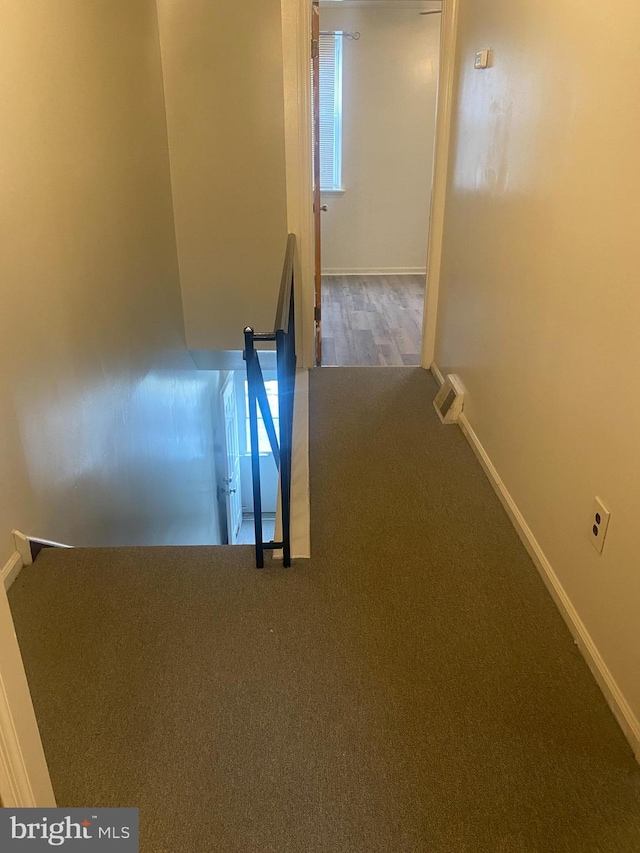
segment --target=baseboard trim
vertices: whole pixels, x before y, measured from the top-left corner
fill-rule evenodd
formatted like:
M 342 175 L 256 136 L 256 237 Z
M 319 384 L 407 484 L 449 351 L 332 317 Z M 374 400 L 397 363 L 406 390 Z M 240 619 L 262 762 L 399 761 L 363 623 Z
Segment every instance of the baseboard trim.
M 430 371 L 440 386 L 444 383 L 444 377 L 440 370 L 435 362 L 432 362 L 430 366 Z
M 7 592 L 18 576 L 24 566 L 23 560 L 19 552 L 15 551 L 4 566 L 0 572 L 0 573 L 4 587 Z
M 46 548 L 60 548 L 69 549 L 73 547 L 69 545 L 46 539 L 26 535 L 19 531 L 14 529 L 12 532 L 16 550 L 20 555 L 24 566 L 31 565 L 41 551 Z
M 636 759 L 640 762 L 640 723 L 623 694 L 547 558 L 469 421 L 464 411 L 459 417 L 459 425 L 480 463 L 514 527 L 535 565 L 573 636 L 575 641 L 617 721 L 634 752 Z M 432 362 L 431 371 L 438 382 L 442 384 L 443 376 L 437 365 Z
M 323 268 L 322 275 L 334 275 L 346 276 L 369 275 L 426 275 L 426 267 L 395 267 L 391 268 Z

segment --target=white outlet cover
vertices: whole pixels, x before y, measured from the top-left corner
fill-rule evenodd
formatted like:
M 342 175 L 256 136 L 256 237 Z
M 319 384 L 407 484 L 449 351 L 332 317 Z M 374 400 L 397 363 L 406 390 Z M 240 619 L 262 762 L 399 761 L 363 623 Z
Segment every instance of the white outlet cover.
M 602 553 L 603 548 L 610 518 L 610 512 L 602 500 L 602 499 L 596 496 L 593 503 L 589 531 L 589 537 L 592 544 L 598 553 Z

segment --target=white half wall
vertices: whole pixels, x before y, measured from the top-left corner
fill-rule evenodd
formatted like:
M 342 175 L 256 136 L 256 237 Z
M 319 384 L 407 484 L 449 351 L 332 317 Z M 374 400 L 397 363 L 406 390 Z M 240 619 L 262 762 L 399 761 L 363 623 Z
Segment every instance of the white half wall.
M 343 40 L 343 195 L 325 193 L 321 199 L 329 208 L 322 216 L 322 272 L 329 274 L 377 274 L 425 273 L 435 125 L 435 105 L 439 60 L 440 15 L 419 16 L 419 8 L 366 7 L 364 3 L 356 7 L 338 8 L 321 7 L 321 30 L 360 31 L 359 41 Z
M 640 512 L 640 393 L 638 387 L 640 291 L 640 173 L 638 162 L 640 68 L 637 58 L 640 6 L 627 0 L 615 7 L 589 6 L 588 15 L 574 5 L 546 0 L 529 4 L 500 0 L 460 0 L 457 66 L 435 358 L 443 373 L 458 373 L 466 386 L 465 417 L 553 573 L 570 609 L 618 690 L 632 723 L 640 718 L 640 540 L 637 529 Z M 598 494 L 612 512 L 603 554 L 599 555 L 588 540 L 593 499 Z M 485 47 L 494 50 L 491 68 L 474 71 L 474 54 Z
M 291 501 L 291 553 L 293 558 L 307 558 L 311 556 L 310 519 L 310 471 L 309 448 L 309 370 L 298 370 L 296 376 L 296 386 L 294 412 Z

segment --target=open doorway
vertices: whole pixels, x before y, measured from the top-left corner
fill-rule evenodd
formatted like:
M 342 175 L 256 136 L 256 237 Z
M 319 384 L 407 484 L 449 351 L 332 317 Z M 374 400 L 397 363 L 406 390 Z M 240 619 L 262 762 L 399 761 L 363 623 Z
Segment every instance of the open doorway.
M 229 371 L 222 385 L 220 395 L 219 417 L 221 421 L 219 432 L 221 439 L 217 455 L 219 508 L 223 519 L 221 526 L 226 531 L 225 544 L 238 545 L 255 543 L 251 456 L 249 428 L 249 410 L 246 370 Z M 258 438 L 261 485 L 263 536 L 264 541 L 274 540 L 274 536 L 279 480 L 278 471 L 260 410 L 258 410 Z M 276 432 L 279 435 L 278 384 L 275 370 L 264 370 L 265 388 Z
M 317 59 L 314 63 L 314 103 L 315 202 L 317 253 L 316 305 L 321 307 L 317 347 L 318 361 L 324 365 L 418 365 L 421 361 L 424 300 L 440 45 L 440 2 L 319 1 L 317 9 Z

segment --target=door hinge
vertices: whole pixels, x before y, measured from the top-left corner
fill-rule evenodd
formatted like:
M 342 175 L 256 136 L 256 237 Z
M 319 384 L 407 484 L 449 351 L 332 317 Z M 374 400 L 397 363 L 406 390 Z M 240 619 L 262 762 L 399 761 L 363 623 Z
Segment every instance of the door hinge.
M 319 41 L 316 39 L 312 39 L 311 44 L 311 56 L 313 60 L 319 56 Z
M 315 322 L 320 323 L 321 321 L 321 307 L 319 306 L 315 306 L 314 311 L 314 318 Z

